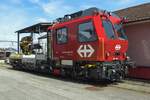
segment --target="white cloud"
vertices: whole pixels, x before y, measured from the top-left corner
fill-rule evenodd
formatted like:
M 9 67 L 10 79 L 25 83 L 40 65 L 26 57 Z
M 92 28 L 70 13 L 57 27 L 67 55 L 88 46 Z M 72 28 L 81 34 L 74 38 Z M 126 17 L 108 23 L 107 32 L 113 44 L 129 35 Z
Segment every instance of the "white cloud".
M 52 18 L 60 17 L 64 15 L 65 14 L 67 14 L 73 11 L 74 9 L 74 7 L 67 5 L 66 4 L 64 0 L 49 0 L 48 2 L 44 2 L 41 0 L 33 0 L 32 3 L 34 3 L 38 5 L 43 11 L 45 13 Z
M 37 18 L 36 22 L 38 23 L 41 22 L 47 22 L 49 21 L 45 18 Z
M 62 13 L 67 12 L 72 9 L 72 7 L 65 5 L 64 5 L 62 1 L 54 1 L 56 2 L 51 2 L 43 4 L 42 7 L 45 12 L 49 14 L 62 14 L 60 13 L 64 12 Z
M 16 9 L 7 5 L 3 4 L 1 4 L 2 6 L 0 8 L 0 13 L 1 11 L 0 16 L 0 40 L 11 40 L 16 41 L 17 39 L 17 34 L 13 33 L 16 31 L 26 25 L 27 19 L 26 15 L 25 17 L 25 12 L 19 9 Z M 7 44 L 9 43 L 0 43 L 0 47 L 3 47 L 1 46 L 6 47 L 11 46 L 11 43 Z M 12 11 L 9 10 L 11 9 Z

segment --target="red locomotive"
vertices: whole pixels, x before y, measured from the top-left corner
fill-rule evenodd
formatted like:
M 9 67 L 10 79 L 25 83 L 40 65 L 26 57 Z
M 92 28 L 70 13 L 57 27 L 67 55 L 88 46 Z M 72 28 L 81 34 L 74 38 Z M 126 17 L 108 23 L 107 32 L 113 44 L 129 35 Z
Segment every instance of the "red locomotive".
M 128 67 L 132 66 L 133 64 L 127 56 L 126 54 L 128 46 L 128 41 L 123 29 L 122 26 L 123 19 L 117 16 L 112 13 L 94 8 L 90 8 L 85 10 L 77 12 L 72 14 L 66 15 L 62 18 L 58 18 L 56 22 L 49 26 L 46 39 L 47 39 L 47 50 L 46 59 L 38 59 L 42 56 L 37 53 L 33 56 L 29 55 L 22 55 L 20 60 L 14 64 L 15 60 L 14 57 L 10 57 L 11 64 L 14 66 L 23 66 L 23 68 L 27 68 L 31 62 L 32 63 L 34 63 L 32 69 L 34 70 L 38 69 L 39 71 L 44 69 L 56 75 L 69 76 L 76 78 L 101 79 L 108 79 L 113 81 L 122 79 L 127 73 Z M 37 59 L 32 62 L 31 58 L 32 59 Z M 30 61 L 28 60 L 26 59 L 30 59 Z

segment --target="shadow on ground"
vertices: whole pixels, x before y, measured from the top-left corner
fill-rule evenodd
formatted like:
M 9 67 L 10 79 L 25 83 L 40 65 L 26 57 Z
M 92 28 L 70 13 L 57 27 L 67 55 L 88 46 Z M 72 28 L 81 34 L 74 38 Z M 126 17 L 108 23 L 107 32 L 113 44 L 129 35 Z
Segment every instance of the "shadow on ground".
M 43 77 L 51 78 L 63 81 L 71 82 L 75 83 L 82 84 L 92 85 L 93 87 L 87 87 L 88 90 L 95 90 L 94 87 L 105 87 L 112 85 L 116 85 L 119 83 L 117 82 L 113 82 L 106 80 L 93 80 L 89 79 L 91 80 L 87 79 L 74 79 L 70 77 L 55 76 L 50 74 L 47 72 L 48 73 L 44 72 L 37 72 L 28 70 L 14 69 L 10 66 L 5 68 L 8 68 L 6 69 L 20 71 L 30 73 L 28 74 L 33 74 L 38 76 Z

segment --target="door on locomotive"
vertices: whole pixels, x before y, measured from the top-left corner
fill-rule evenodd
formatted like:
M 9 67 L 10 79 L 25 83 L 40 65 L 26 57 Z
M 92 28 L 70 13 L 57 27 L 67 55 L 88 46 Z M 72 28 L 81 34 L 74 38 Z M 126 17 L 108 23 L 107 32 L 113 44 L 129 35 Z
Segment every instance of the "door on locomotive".
M 103 37 L 103 34 L 100 32 L 98 32 L 100 24 L 99 22 L 100 20 L 99 16 L 95 15 L 91 15 L 87 16 L 83 16 L 79 18 L 74 19 L 66 22 L 62 22 L 55 25 L 52 30 L 53 30 L 54 35 L 53 36 L 53 52 L 55 60 L 56 59 L 67 60 L 80 61 L 78 60 L 91 61 L 96 61 L 101 60 L 102 62 L 103 57 L 101 57 L 103 54 L 102 47 L 100 43 L 99 38 Z M 101 31 L 101 26 L 100 29 Z

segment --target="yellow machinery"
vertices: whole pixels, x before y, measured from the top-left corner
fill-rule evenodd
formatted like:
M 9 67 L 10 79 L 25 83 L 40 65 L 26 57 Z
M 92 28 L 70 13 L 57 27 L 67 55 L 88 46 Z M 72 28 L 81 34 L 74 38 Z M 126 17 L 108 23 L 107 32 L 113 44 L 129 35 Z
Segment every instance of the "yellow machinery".
M 20 47 L 22 51 L 22 53 L 12 53 L 9 57 L 10 64 L 15 68 L 15 67 L 20 66 L 20 65 L 22 62 L 23 56 L 28 55 L 30 55 L 32 52 L 32 46 L 31 48 L 32 41 L 32 37 L 30 36 L 25 36 L 27 37 L 23 37 L 20 42 Z
M 32 53 L 32 46 L 31 48 L 32 41 L 32 37 L 30 36 L 25 36 L 27 37 L 23 37 L 21 40 L 20 46 L 23 54 L 27 55 Z

